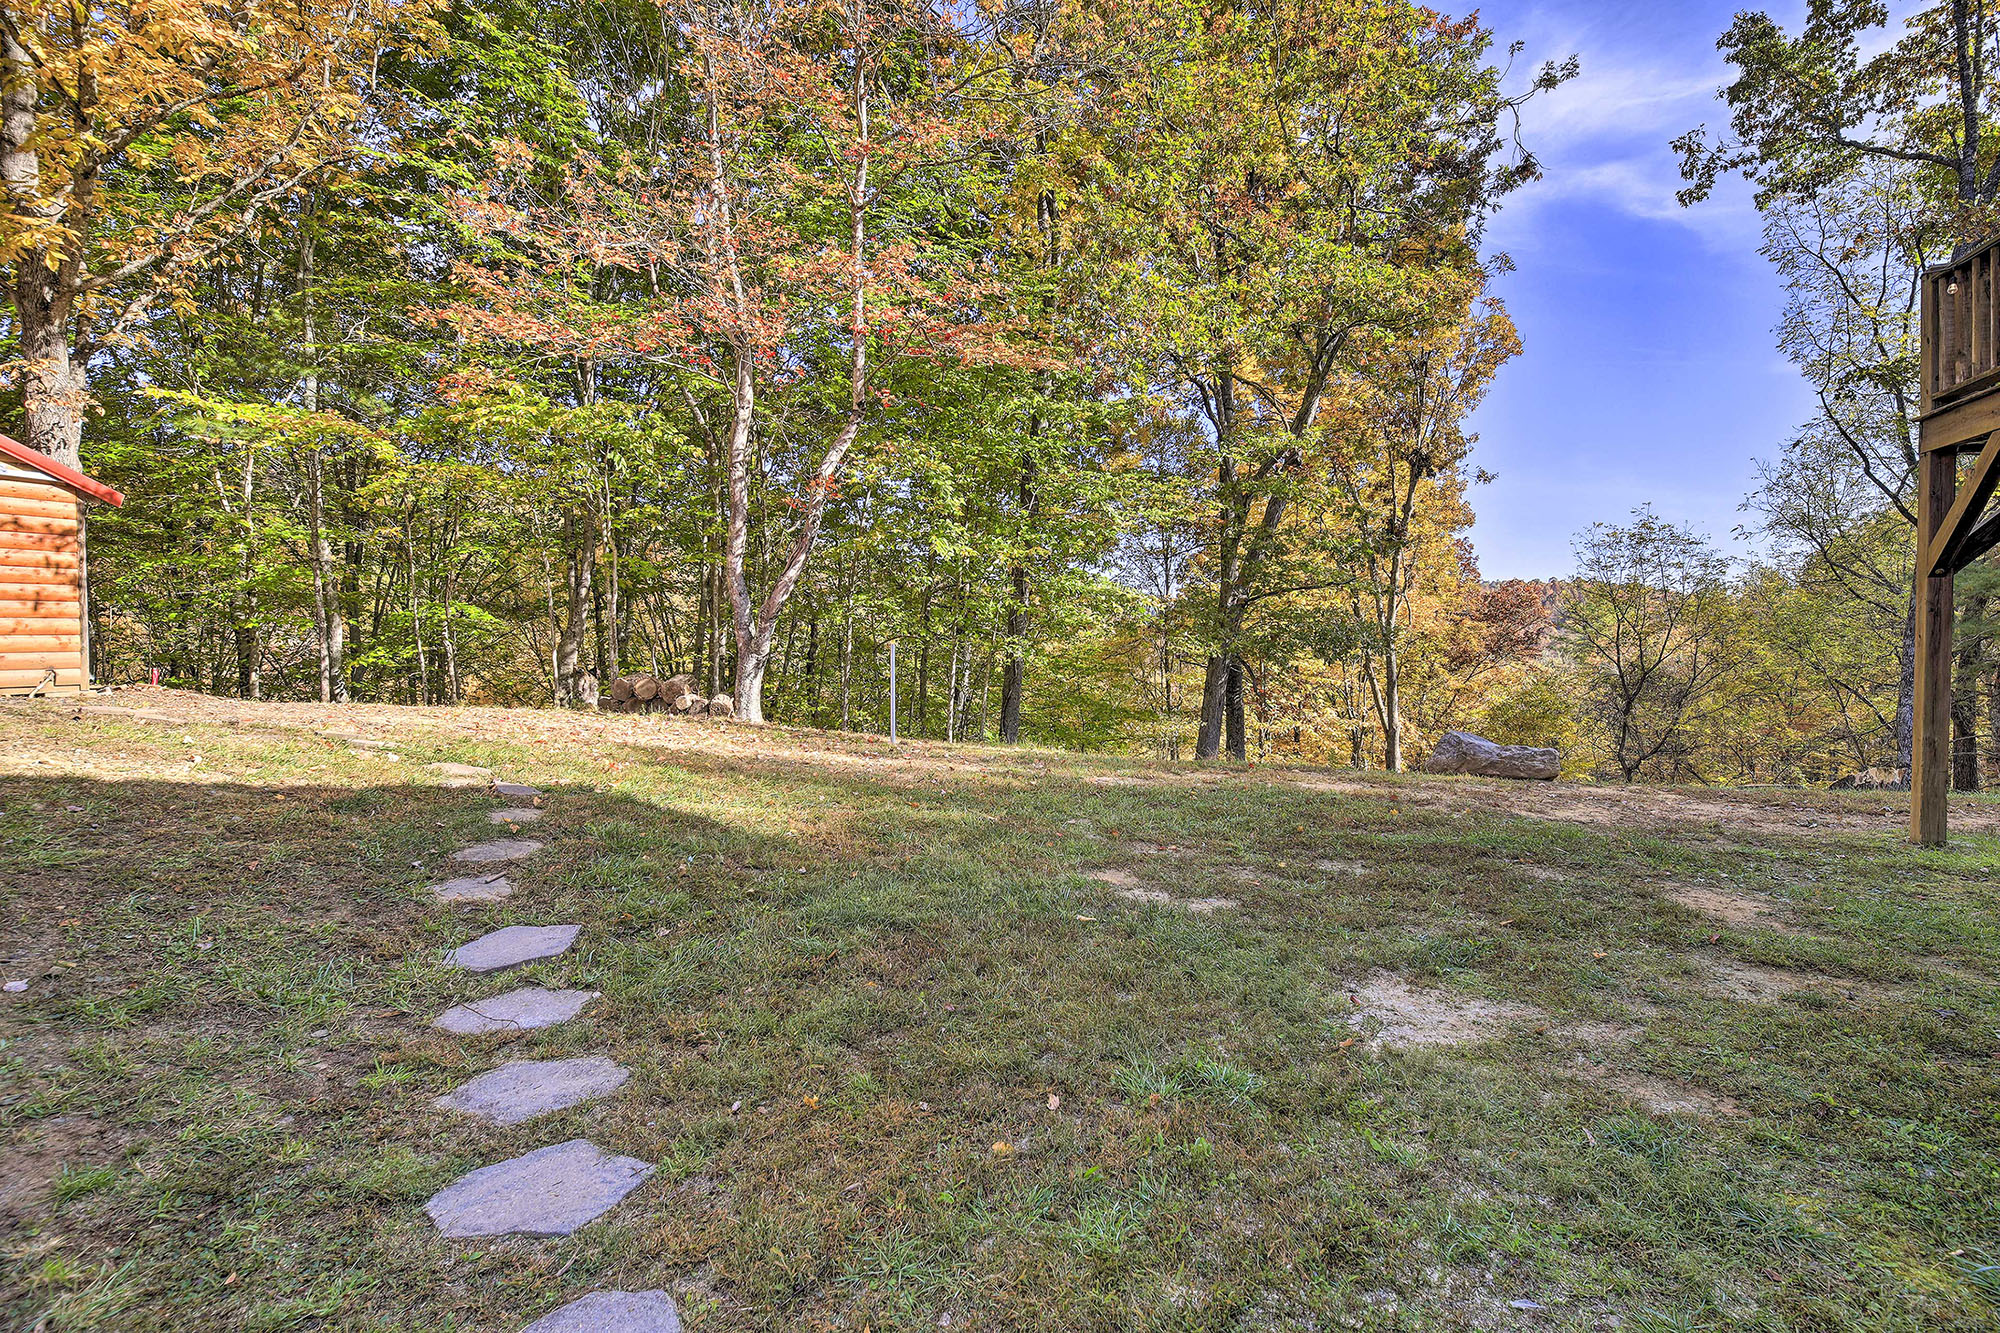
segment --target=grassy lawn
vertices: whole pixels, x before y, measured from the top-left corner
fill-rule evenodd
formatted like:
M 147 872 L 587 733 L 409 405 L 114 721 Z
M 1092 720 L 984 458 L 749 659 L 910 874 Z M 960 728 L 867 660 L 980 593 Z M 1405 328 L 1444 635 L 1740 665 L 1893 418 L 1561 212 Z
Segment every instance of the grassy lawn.
M 671 1289 L 692 1330 L 1944 1329 L 1993 1327 L 2000 1304 L 2000 840 L 1988 818 L 1941 854 L 1905 847 L 1891 796 L 1622 797 L 1605 818 L 1484 785 L 1261 768 L 1241 773 L 642 720 L 356 708 L 347 715 L 389 751 L 314 734 L 308 711 L 244 708 L 237 726 L 189 702 L 191 721 L 153 722 L 24 705 L 0 710 L 0 977 L 30 984 L 0 999 L 0 1327 L 57 1330 L 512 1330 L 591 1288 Z M 577 1136 L 658 1167 L 624 1204 L 567 1240 L 447 1241 L 425 1217 L 425 1198 L 469 1169 Z M 493 836 L 491 793 L 440 786 L 427 765 L 451 759 L 545 787 L 544 852 L 513 873 L 520 892 L 497 906 L 441 907 L 428 895 L 449 850 Z M 447 1114 L 432 1099 L 506 1058 L 611 1054 L 634 1074 L 614 1097 L 505 1130 Z M 534 981 L 604 993 L 576 1022 L 511 1039 L 446 1037 L 428 1024 L 446 1006 Z M 499 924 L 582 924 L 569 954 L 496 980 L 447 970 L 443 951 Z

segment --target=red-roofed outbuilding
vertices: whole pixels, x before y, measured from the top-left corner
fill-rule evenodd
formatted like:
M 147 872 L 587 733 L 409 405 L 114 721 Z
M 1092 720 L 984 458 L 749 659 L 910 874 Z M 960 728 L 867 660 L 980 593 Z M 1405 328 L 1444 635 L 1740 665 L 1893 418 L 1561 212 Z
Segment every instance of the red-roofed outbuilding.
M 87 620 L 86 616 L 85 505 L 95 502 L 120 507 L 124 497 L 117 491 L 4 435 L 0 435 L 0 694 L 74 694 L 89 685 Z

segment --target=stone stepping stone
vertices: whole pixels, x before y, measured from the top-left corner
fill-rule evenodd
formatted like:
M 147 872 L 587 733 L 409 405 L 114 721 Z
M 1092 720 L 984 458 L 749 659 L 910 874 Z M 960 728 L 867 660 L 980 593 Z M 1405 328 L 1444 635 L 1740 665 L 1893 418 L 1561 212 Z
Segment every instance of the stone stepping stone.
M 550 1061 L 512 1061 L 476 1078 L 434 1102 L 439 1108 L 472 1116 L 503 1127 L 518 1124 L 616 1092 L 630 1078 L 630 1070 L 600 1055 Z
M 542 791 L 534 787 L 521 784 L 502 782 L 494 782 L 492 790 L 501 795 L 518 799 L 533 799 L 543 795 Z
M 432 1026 L 457 1035 L 476 1035 L 501 1032 L 519 1032 L 555 1026 L 576 1018 L 591 1000 L 599 997 L 599 992 L 567 989 L 559 990 L 525 987 L 498 996 L 453 1007 L 434 1020 Z
M 430 887 L 432 892 L 441 902 L 457 904 L 481 904 L 501 901 L 511 896 L 515 888 L 503 872 L 494 874 L 459 877 Z
M 429 769 L 438 776 L 438 785 L 445 787 L 483 787 L 493 778 L 493 769 L 481 768 L 471 764 L 432 764 Z
M 675 1302 L 665 1291 L 629 1292 L 608 1291 L 591 1293 L 546 1315 L 525 1328 L 521 1333 L 681 1333 L 682 1327 Z
M 499 929 L 452 950 L 446 959 L 448 965 L 477 973 L 494 972 L 558 956 L 570 948 L 580 931 L 578 925 L 538 926 L 515 925 Z
M 451 860 L 472 864 L 486 864 L 510 862 L 525 859 L 541 851 L 545 845 L 541 842 L 524 839 L 502 839 L 475 845 L 452 853 Z
M 429 1199 L 425 1209 L 444 1236 L 458 1238 L 521 1235 L 548 1237 L 569 1235 L 606 1213 L 648 1177 L 655 1168 L 636 1158 L 613 1156 L 584 1139 L 575 1139 L 468 1173 Z
M 530 823 L 540 819 L 544 812 L 540 809 L 529 807 L 514 807 L 491 811 L 488 816 L 489 822 L 498 825 Z

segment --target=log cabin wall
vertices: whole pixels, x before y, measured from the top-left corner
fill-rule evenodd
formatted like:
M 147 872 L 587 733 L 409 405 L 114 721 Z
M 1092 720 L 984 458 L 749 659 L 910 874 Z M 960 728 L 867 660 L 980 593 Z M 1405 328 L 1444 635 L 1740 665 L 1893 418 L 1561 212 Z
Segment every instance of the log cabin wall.
M 78 694 L 87 686 L 83 585 L 83 524 L 79 497 L 70 488 L 31 468 L 0 455 L 0 694 L 26 694 L 42 686 L 44 693 Z

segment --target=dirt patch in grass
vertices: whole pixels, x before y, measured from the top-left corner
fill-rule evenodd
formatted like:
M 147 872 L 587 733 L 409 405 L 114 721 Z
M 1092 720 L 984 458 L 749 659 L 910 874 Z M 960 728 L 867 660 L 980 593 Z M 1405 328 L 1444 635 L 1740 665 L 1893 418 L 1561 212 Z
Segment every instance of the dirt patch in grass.
M 1752 895 L 1713 888 L 1671 883 L 1662 887 L 1662 891 L 1670 900 L 1690 910 L 1737 927 L 1762 926 L 1789 933 L 1796 929 L 1774 917 L 1774 907 L 1766 900 Z
M 1129 901 L 1158 905 L 1170 904 L 1175 901 L 1172 895 L 1162 890 L 1144 886 L 1116 888 L 1117 896 Z
M 1609 1068 L 1579 1056 L 1572 1068 L 1578 1075 L 1591 1082 L 1618 1092 L 1650 1113 L 1657 1115 L 1686 1115 L 1704 1117 L 1738 1117 L 1745 1113 L 1735 1100 L 1680 1081 L 1639 1072 Z
M 118 1154 L 116 1133 L 100 1122 L 85 1116 L 59 1116 L 31 1124 L 0 1150 L 0 1223 L 21 1222 L 41 1210 L 64 1167 L 102 1166 Z
M 1600 1050 L 1634 1045 L 1644 1037 L 1645 1029 L 1635 1024 L 1612 1022 L 1588 1022 L 1568 1025 L 1561 1030 L 1563 1036 L 1588 1050 Z
M 1348 1021 L 1353 1029 L 1371 1034 L 1367 1043 L 1370 1049 L 1401 1049 L 1463 1045 L 1491 1039 L 1504 1033 L 1513 1024 L 1546 1018 L 1543 1012 L 1531 1006 L 1412 986 L 1394 973 L 1377 972 L 1350 993 L 1350 1004 L 1359 1003 Z
M 1117 896 L 1128 901 L 1157 906 L 1177 906 L 1197 915 L 1206 915 L 1239 907 L 1238 900 L 1222 897 L 1184 899 L 1143 881 L 1131 872 L 1116 868 L 1105 868 L 1091 872 L 1091 878 L 1113 889 Z
M 1714 963 L 1708 988 L 1712 993 L 1750 1003 L 1775 1003 L 1790 995 L 1808 993 L 1849 1000 L 1892 998 L 1890 989 L 1872 983 L 1732 959 Z

